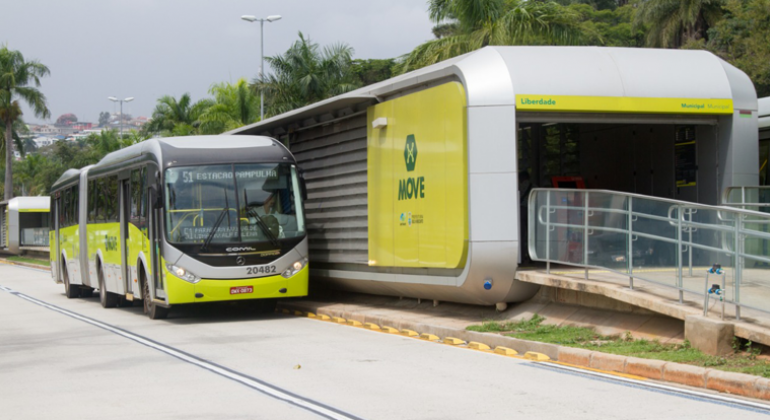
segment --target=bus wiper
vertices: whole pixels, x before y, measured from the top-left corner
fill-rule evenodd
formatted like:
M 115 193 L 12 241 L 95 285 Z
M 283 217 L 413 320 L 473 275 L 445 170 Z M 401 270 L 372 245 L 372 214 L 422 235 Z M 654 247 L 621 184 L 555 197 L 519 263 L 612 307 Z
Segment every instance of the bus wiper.
M 256 221 L 258 226 L 262 229 L 271 244 L 276 247 L 281 247 L 275 235 L 271 231 L 270 229 L 262 219 L 257 213 L 254 209 L 248 209 L 249 205 L 247 203 L 247 215 L 254 217 Z
M 268 238 L 269 242 L 274 246 L 280 248 L 280 245 L 277 239 L 266 224 L 258 214 L 255 210 L 250 208 L 251 207 L 248 201 L 247 195 L 244 189 L 244 199 L 246 214 L 256 220 L 257 224 L 265 234 Z
M 229 206 L 226 186 L 224 189 L 225 201 L 225 206 L 218 216 L 213 226 L 211 231 L 204 242 L 201 248 L 201 252 L 202 251 L 206 250 L 211 241 L 222 222 L 226 214 L 229 216 Z

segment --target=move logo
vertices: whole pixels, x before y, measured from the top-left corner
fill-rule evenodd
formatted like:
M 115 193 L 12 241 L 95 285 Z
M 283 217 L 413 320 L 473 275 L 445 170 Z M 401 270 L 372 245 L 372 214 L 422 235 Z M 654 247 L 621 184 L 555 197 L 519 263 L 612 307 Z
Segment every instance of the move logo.
M 409 199 L 425 198 L 425 192 L 424 177 L 420 176 L 421 177 L 407 177 L 409 178 L 399 180 L 398 197 L 398 201 Z M 414 134 L 407 135 L 404 151 L 404 157 L 407 172 L 413 172 L 416 167 L 416 162 L 418 154 L 418 150 L 416 140 Z
M 404 157 L 407 171 L 410 172 L 414 171 L 416 164 L 417 154 L 418 152 L 414 134 L 409 134 L 407 138 L 404 151 Z

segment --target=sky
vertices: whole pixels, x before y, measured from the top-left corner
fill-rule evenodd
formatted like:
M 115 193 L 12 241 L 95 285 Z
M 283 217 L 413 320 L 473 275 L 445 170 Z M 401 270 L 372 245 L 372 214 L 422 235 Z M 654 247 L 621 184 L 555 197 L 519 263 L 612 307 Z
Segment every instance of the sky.
M 207 96 L 210 85 L 221 82 L 234 82 L 241 78 L 254 79 L 258 73 L 260 58 L 260 24 L 240 20 L 241 15 L 269 16 L 281 14 L 282 20 L 264 24 L 264 56 L 283 54 L 297 40 L 299 31 L 321 46 L 344 43 L 354 48 L 354 58 L 365 59 L 393 58 L 409 52 L 416 46 L 432 38 L 426 0 L 282 0 L 0 0 L 0 43 L 22 52 L 26 60 L 37 60 L 49 67 L 51 75 L 42 79 L 41 91 L 46 95 L 52 123 L 62 114 L 74 113 L 80 121 L 97 122 L 101 111 L 118 112 L 119 106 L 108 100 L 109 96 L 136 99 L 123 105 L 123 113 L 150 117 L 158 98 L 165 95 L 178 97 L 187 92 L 196 101 Z M 23 118 L 28 123 L 41 123 L 25 105 Z

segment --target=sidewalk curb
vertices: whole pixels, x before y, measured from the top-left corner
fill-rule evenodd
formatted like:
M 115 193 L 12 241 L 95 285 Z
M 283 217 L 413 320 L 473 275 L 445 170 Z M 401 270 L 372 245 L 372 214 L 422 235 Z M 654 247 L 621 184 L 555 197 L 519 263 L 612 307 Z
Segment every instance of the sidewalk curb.
M 298 312 L 304 316 L 310 313 L 356 321 L 365 324 L 393 327 L 402 330 L 416 331 L 418 336 L 428 334 L 438 337 L 439 342 L 449 336 L 469 343 L 474 342 L 474 346 L 464 345 L 469 349 L 475 349 L 481 344 L 477 351 L 490 352 L 496 347 L 513 349 L 520 354 L 535 353 L 547 356 L 529 360 L 544 360 L 548 358 L 557 362 L 618 375 L 630 375 L 647 379 L 669 382 L 716 391 L 723 393 L 765 400 L 770 400 L 770 379 L 751 375 L 705 368 L 672 362 L 617 355 L 595 351 L 530 341 L 494 334 L 477 332 L 454 328 L 369 315 L 343 310 L 328 309 L 312 302 L 278 302 L 279 311 L 287 308 L 291 314 Z

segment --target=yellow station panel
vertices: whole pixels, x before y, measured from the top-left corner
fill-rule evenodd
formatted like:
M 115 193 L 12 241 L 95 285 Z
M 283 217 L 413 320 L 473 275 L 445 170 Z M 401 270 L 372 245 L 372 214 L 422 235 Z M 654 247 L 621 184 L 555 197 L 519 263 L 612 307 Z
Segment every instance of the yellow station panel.
M 575 96 L 544 95 L 521 94 L 516 96 L 516 109 L 523 111 L 587 112 L 649 113 L 700 114 L 730 115 L 734 112 L 732 99 L 666 98 Z
M 369 264 L 373 266 L 402 267 L 462 268 L 467 254 L 468 230 L 467 122 L 466 96 L 461 83 L 452 82 L 379 104 L 368 109 L 367 139 Z

